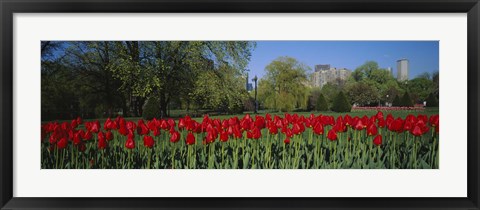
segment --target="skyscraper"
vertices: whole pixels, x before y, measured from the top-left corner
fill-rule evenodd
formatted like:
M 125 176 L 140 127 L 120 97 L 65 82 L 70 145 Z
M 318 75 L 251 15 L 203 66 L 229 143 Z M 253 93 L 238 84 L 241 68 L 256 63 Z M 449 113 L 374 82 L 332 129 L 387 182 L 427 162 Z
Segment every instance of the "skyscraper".
M 407 59 L 403 58 L 404 59 L 397 60 L 397 80 L 400 81 L 405 81 L 409 79 L 409 62 Z

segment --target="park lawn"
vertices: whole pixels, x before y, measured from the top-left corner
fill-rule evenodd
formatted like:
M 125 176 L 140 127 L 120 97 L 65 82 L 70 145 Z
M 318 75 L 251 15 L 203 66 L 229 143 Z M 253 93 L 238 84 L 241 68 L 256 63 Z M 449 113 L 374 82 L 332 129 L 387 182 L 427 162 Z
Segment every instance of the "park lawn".
M 353 117 L 357 116 L 362 117 L 365 115 L 369 117 L 376 114 L 378 112 L 375 110 L 354 110 L 356 111 L 340 113 L 329 111 L 323 111 L 301 112 L 287 112 L 290 114 L 295 114 L 302 115 L 308 118 L 312 113 L 317 116 L 321 114 L 323 115 L 332 116 L 336 118 L 339 116 L 344 116 L 347 114 Z M 404 119 L 407 115 L 411 114 L 416 115 L 420 114 L 429 116 L 439 114 L 439 108 L 427 108 L 424 110 L 409 110 L 387 111 L 382 111 L 385 117 L 386 116 L 391 113 L 394 118 L 400 117 Z M 215 119 L 228 119 L 236 116 L 241 119 L 243 117 L 247 114 L 250 114 L 252 117 L 256 115 L 264 116 L 269 112 L 272 116 L 277 115 L 284 117 L 286 112 L 277 112 L 260 110 L 258 114 L 254 114 L 253 112 L 244 112 L 243 114 L 225 115 L 209 115 L 210 118 Z M 93 121 L 98 120 L 102 125 L 108 118 L 97 118 L 95 119 L 82 119 L 85 121 Z M 124 119 L 128 121 L 132 121 L 136 122 L 143 117 L 125 117 Z M 200 123 L 203 119 L 203 116 L 201 117 L 191 117 L 195 120 Z M 171 114 L 172 113 L 187 113 L 183 110 L 172 110 Z M 55 120 L 58 122 L 72 121 L 70 120 Z M 179 117 L 170 117 L 178 121 Z M 49 122 L 53 122 L 51 121 L 43 121 L 42 124 Z

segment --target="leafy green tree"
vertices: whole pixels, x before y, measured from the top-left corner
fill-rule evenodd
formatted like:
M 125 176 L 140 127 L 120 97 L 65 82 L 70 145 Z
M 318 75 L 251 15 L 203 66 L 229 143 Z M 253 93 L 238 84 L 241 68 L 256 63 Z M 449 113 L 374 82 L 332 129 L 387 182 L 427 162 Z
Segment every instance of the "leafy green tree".
M 339 112 L 350 112 L 351 110 L 351 106 L 347 98 L 341 90 L 335 98 L 332 105 L 332 111 Z
M 362 65 L 356 68 L 348 80 L 346 85 L 348 94 L 352 102 L 357 103 L 362 105 L 371 104 L 378 104 L 393 99 L 388 99 L 387 95 L 392 93 L 388 93 L 394 89 L 398 90 L 400 89 L 396 81 L 392 76 L 390 72 L 384 69 L 379 68 L 378 64 L 373 61 L 367 61 Z M 359 92 L 354 89 L 360 86 L 369 86 L 367 93 L 359 95 L 353 92 Z M 360 82 L 360 85 L 356 84 Z
M 425 101 L 428 96 L 433 90 L 434 86 L 433 81 L 426 78 L 420 77 L 416 78 L 408 81 L 408 90 L 413 101 L 419 103 L 417 102 L 421 102 Z
M 150 120 L 154 118 L 159 118 L 161 117 L 161 113 L 159 108 L 158 110 L 159 104 L 159 100 L 157 96 L 153 95 L 146 101 L 145 107 L 143 111 L 142 115 L 144 119 Z
M 309 69 L 309 67 L 293 58 L 289 57 L 279 57 L 270 63 L 265 69 L 266 73 L 265 77 L 260 80 L 259 85 L 259 94 L 261 99 L 265 102 L 265 106 L 276 110 L 287 111 L 291 111 L 298 107 L 306 107 L 307 97 L 308 99 L 308 93 L 306 88 L 307 78 L 306 74 Z
M 125 95 L 127 108 L 126 112 L 126 116 L 141 116 L 143 111 L 143 105 L 146 99 L 146 96 L 142 96 L 137 93 L 138 88 L 136 86 L 142 82 L 137 81 L 145 76 L 142 70 L 146 67 L 141 61 L 141 50 L 142 46 L 140 41 L 123 41 L 121 42 L 114 42 L 115 52 L 115 60 L 110 67 L 110 70 L 113 72 L 112 76 L 122 81 L 122 84 L 119 89 Z
M 63 62 L 76 78 L 72 80 L 66 80 L 63 82 L 68 82 L 75 86 L 76 92 L 76 97 L 79 101 L 80 109 L 84 112 L 97 113 L 97 117 L 102 117 L 115 116 L 116 111 L 120 109 L 126 110 L 124 95 L 118 91 L 121 85 L 121 81 L 112 76 L 111 67 L 115 60 L 115 51 L 113 42 L 105 41 L 84 41 L 80 42 L 68 42 Z
M 397 107 L 402 106 L 402 103 L 400 98 L 399 95 L 396 95 L 392 103 L 392 106 Z
M 243 102 L 249 97 L 247 92 L 244 87 L 244 81 L 242 78 L 235 76 L 235 70 L 227 66 L 221 66 L 220 69 L 200 72 L 195 84 L 195 88 L 191 94 L 193 99 L 199 104 L 201 109 L 209 109 L 229 113 L 237 113 L 243 111 Z
M 414 104 L 413 103 L 412 98 L 411 100 L 410 96 L 408 92 L 405 92 L 401 100 L 401 106 L 406 107 L 413 107 Z
M 366 78 L 370 78 L 373 71 L 378 70 L 379 68 L 378 63 L 374 61 L 366 61 L 365 63 L 355 69 L 356 79 L 356 81 L 360 81 Z
M 245 68 L 251 56 L 251 50 L 255 47 L 255 43 L 251 42 L 231 41 L 155 41 L 151 42 L 140 42 L 141 64 L 141 71 L 136 76 L 135 83 L 131 84 L 130 77 L 131 70 L 127 68 L 118 68 L 114 75 L 125 84 L 132 85 L 131 89 L 134 96 L 148 97 L 153 94 L 158 96 L 160 109 L 163 117 L 168 115 L 167 108 L 171 101 L 179 97 L 190 98 L 203 91 L 197 91 L 197 94 L 190 94 L 200 88 L 206 88 L 205 92 L 209 92 L 212 88 L 204 85 L 217 85 L 214 78 L 204 83 L 197 81 L 201 78 L 205 79 L 205 75 L 210 75 L 204 71 L 214 71 L 218 77 L 223 78 L 222 74 L 226 73 L 219 66 L 225 65 L 235 69 L 237 75 L 241 74 Z M 211 98 L 213 102 L 207 105 L 216 104 L 215 98 Z M 202 106 L 204 104 L 196 104 Z
M 317 101 L 321 93 L 321 89 L 317 87 L 314 87 L 310 89 L 309 88 L 310 92 L 308 98 L 307 110 L 309 111 L 316 110 L 317 105 Z
M 434 93 L 430 93 L 427 99 L 426 100 L 426 106 L 429 107 L 437 107 L 439 106 L 438 102 L 439 101 L 435 98 Z
M 320 94 L 318 98 L 317 99 L 316 103 L 316 107 L 315 107 L 317 111 L 328 111 L 329 108 L 328 105 L 327 101 L 323 95 L 324 94 Z
M 344 90 L 343 89 L 342 87 L 337 85 L 338 84 L 328 82 L 328 83 L 323 86 L 320 93 L 324 95 L 325 99 L 326 99 L 328 104 L 332 104 L 333 102 L 333 101 L 340 91 Z
M 432 92 L 433 92 L 435 97 L 438 99 L 439 99 L 439 73 L 438 71 L 434 73 L 433 72 L 432 77 L 433 87 Z
M 358 105 L 359 106 L 365 106 L 373 103 L 378 102 L 379 94 L 377 90 L 373 87 L 363 82 L 358 82 L 349 86 L 347 90 L 347 93 L 349 97 L 351 102 Z

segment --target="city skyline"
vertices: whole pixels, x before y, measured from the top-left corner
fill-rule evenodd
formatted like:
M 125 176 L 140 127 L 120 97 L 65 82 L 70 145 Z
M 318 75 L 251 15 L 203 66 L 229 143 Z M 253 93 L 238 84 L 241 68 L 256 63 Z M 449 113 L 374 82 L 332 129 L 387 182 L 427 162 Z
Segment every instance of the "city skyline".
M 397 77 L 397 61 L 404 58 L 409 59 L 409 68 L 408 79 L 412 79 L 426 72 L 431 73 L 439 71 L 439 45 L 438 41 L 257 41 L 257 47 L 252 53 L 251 60 L 247 68 L 252 77 L 256 75 L 260 80 L 265 74 L 264 68 L 271 62 L 277 58 L 283 56 L 287 56 L 292 57 L 305 64 L 312 70 L 309 73 L 315 72 L 315 65 L 324 64 L 329 64 L 338 68 L 345 68 L 353 71 L 359 66 L 368 61 L 374 61 L 378 63 L 379 67 L 384 69 L 391 68 L 393 77 Z

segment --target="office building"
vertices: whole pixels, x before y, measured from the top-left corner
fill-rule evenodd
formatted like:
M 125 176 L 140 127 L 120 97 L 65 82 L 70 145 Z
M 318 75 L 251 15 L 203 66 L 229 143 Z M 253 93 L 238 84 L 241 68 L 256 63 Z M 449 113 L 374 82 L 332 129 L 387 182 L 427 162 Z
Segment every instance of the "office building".
M 331 68 L 329 64 L 325 65 L 316 65 L 315 67 L 315 71 L 311 76 L 311 82 L 313 87 L 318 87 L 322 88 L 323 86 L 329 82 L 333 82 L 338 79 L 345 80 L 351 75 L 351 71 L 345 68 L 338 69 L 336 68 Z M 329 69 L 325 69 L 328 65 Z
M 318 72 L 324 70 L 329 70 L 331 68 L 330 65 L 331 64 L 318 64 L 320 65 L 315 65 L 315 72 Z
M 397 80 L 400 81 L 405 81 L 409 79 L 409 62 L 407 59 L 403 58 L 404 59 L 397 60 Z

